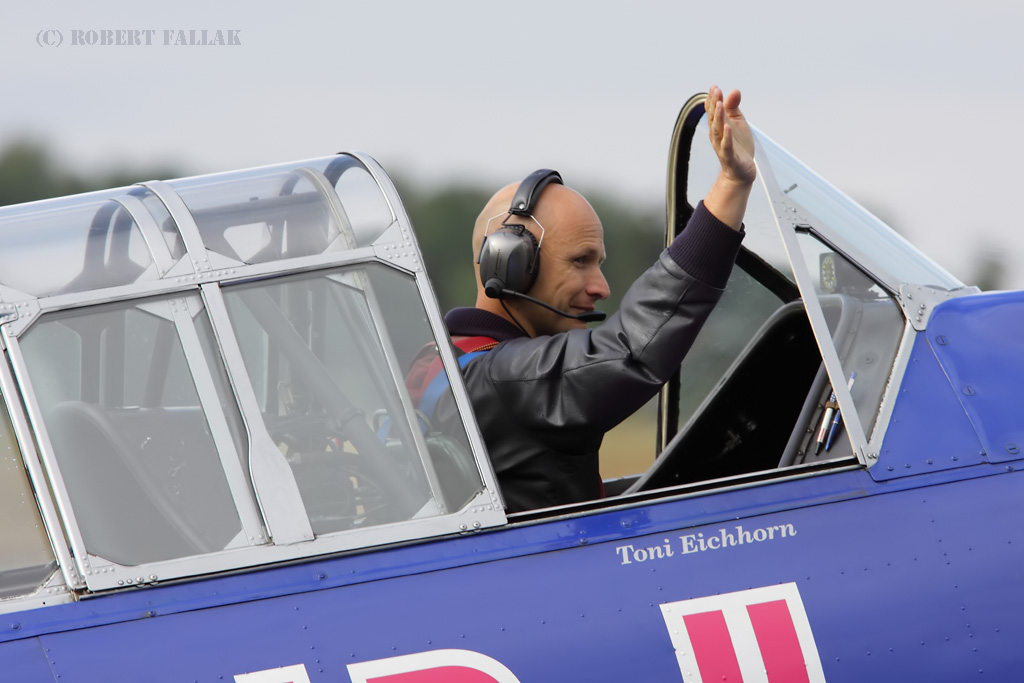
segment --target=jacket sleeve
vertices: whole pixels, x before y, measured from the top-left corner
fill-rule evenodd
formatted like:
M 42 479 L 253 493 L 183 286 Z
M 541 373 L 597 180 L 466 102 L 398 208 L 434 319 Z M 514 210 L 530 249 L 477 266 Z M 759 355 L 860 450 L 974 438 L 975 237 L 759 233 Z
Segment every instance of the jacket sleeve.
M 506 414 L 562 451 L 572 451 L 574 442 L 585 448 L 648 401 L 678 367 L 723 291 L 743 234 L 730 230 L 699 205 L 683 233 L 627 291 L 619 311 L 596 329 L 576 330 L 551 336 L 507 341 L 465 368 L 466 384 L 486 384 L 483 391 L 496 394 Z M 687 271 L 698 271 L 702 279 Z

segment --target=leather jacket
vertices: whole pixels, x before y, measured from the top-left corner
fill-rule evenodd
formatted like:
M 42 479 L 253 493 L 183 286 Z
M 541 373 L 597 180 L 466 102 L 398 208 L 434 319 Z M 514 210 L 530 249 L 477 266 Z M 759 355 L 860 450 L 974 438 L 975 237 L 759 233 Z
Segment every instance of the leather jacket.
M 647 271 L 637 279 L 624 296 L 619 311 L 598 327 L 530 338 L 502 317 L 474 308 L 454 309 L 445 318 L 451 335 L 485 335 L 500 341 L 496 347 L 471 361 L 463 370 L 466 386 L 509 513 L 594 499 L 603 495 L 597 457 L 605 433 L 650 400 L 680 364 L 725 288 L 743 233 L 729 229 L 699 204 L 683 232 Z M 454 419 L 454 405 L 439 405 L 437 419 Z

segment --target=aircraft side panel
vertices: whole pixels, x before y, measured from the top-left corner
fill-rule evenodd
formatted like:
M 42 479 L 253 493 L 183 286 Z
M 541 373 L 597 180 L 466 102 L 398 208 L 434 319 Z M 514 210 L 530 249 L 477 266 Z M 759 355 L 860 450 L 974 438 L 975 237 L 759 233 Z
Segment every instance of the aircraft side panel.
M 482 550 L 503 542 L 542 548 L 559 535 L 563 549 L 319 590 L 315 586 L 355 570 L 359 556 L 216 580 L 223 604 L 165 615 L 155 602 L 151 618 L 139 613 L 150 594 L 196 591 L 187 585 L 133 592 L 134 609 L 118 606 L 122 621 L 40 636 L 54 673 L 62 683 L 148 679 L 154 681 L 230 681 L 236 674 L 301 665 L 311 681 L 349 681 L 349 664 L 440 650 L 478 652 L 504 665 L 519 680 L 679 681 L 687 655 L 697 667 L 707 652 L 676 655 L 679 620 L 662 613 L 665 603 L 680 611 L 699 603 L 702 615 L 727 609 L 728 595 L 700 603 L 686 602 L 722 594 L 759 595 L 749 590 L 794 583 L 797 597 L 785 603 L 794 624 L 802 607 L 814 639 L 801 641 L 802 657 L 820 660 L 826 681 L 900 680 L 965 681 L 983 671 L 996 679 L 1010 677 L 1017 644 L 1024 638 L 1023 603 L 1018 590 L 1024 569 L 1024 527 L 1012 524 L 1024 477 L 1001 466 L 980 466 L 975 472 L 992 475 L 951 481 L 949 472 L 923 476 L 918 489 L 892 482 L 875 484 L 862 472 L 839 474 L 773 485 L 780 496 L 827 488 L 827 479 L 864 489 L 855 497 L 762 514 L 743 512 L 689 529 L 685 520 L 705 516 L 720 498 L 752 504 L 762 491 L 748 489 L 743 496 L 715 495 L 438 543 L 433 552 L 452 553 L 467 542 Z M 750 667 L 771 657 L 751 645 L 753 613 L 749 608 L 726 626 L 740 666 Z M 261 594 L 274 576 L 287 579 L 297 592 L 230 604 Z M 644 534 L 645 517 L 665 520 L 666 509 L 678 518 L 675 527 Z M 96 614 L 106 597 L 73 606 Z M 620 538 L 607 534 L 618 526 Z
M 1024 448 L 1024 411 L 1021 396 L 1024 376 L 1024 292 L 999 292 L 951 299 L 936 306 L 926 332 L 917 336 L 881 449 L 879 463 L 870 469 L 873 477 L 879 481 L 988 462 L 1018 461 Z
M 0 681 L 6 682 L 45 683 L 55 683 L 55 679 L 40 641 L 36 638 L 0 643 Z
M 889 426 L 880 450 L 879 462 L 870 469 L 872 476 L 879 481 L 915 476 L 921 473 L 958 468 L 978 464 L 984 461 L 984 449 L 967 414 L 925 335 L 920 333 L 915 340 L 913 350 L 897 396 Z
M 936 307 L 929 322 L 928 338 L 962 405 L 979 434 L 987 457 L 994 461 L 1017 460 L 1024 449 L 1024 401 L 1022 395 L 1024 374 L 1024 291 L 992 293 L 949 300 Z

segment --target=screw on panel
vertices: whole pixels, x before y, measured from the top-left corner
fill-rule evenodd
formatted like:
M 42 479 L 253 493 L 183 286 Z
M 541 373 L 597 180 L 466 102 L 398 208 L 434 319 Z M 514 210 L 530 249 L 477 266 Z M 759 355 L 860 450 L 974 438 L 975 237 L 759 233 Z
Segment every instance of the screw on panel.
M 948 344 L 948 339 L 944 336 L 941 335 L 936 338 L 936 342 L 940 345 L 944 346 Z
M 1014 455 L 1019 454 L 1020 450 L 1018 445 L 1014 443 L 1010 443 L 1005 446 L 1007 452 Z
M 972 396 L 976 393 L 974 388 L 969 385 L 965 385 L 962 390 L 965 395 Z

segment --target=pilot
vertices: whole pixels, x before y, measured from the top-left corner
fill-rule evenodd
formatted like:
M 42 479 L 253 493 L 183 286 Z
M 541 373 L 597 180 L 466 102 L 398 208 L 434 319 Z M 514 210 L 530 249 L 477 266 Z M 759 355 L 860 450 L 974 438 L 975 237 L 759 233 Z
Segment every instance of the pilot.
M 545 170 L 498 190 L 479 215 L 473 234 L 473 256 L 479 261 L 476 307 L 454 309 L 444 318 L 455 345 L 466 352 L 465 341 L 484 350 L 463 366 L 465 383 L 509 513 L 596 499 L 603 495 L 597 455 L 605 434 L 652 398 L 680 364 L 725 287 L 743 236 L 741 224 L 755 174 L 753 135 L 740 109 L 740 91 L 725 94 L 713 85 L 706 103 L 711 142 L 720 162 L 720 174 L 682 232 L 651 267 L 634 282 L 622 299 L 620 310 L 599 326 L 587 329 L 586 322 L 602 317 L 595 312 L 596 303 L 609 296 L 609 286 L 600 268 L 605 256 L 602 223 L 586 199 Z M 437 405 L 437 420 L 453 419 L 454 406 L 449 402 Z M 516 195 L 528 185 L 539 191 L 532 197 Z

